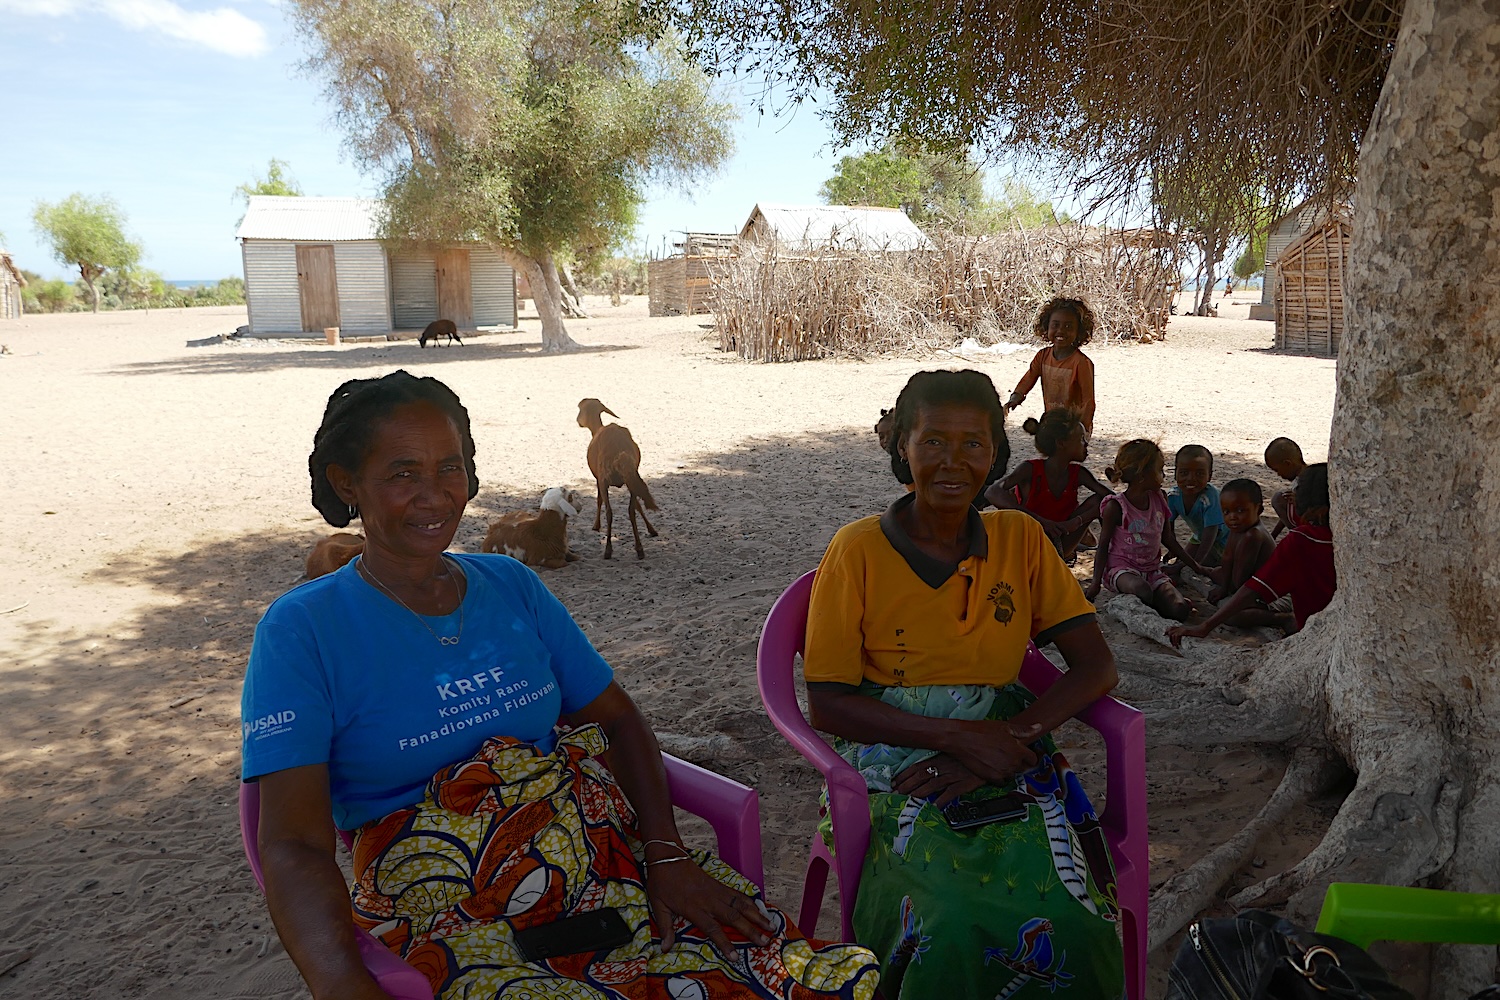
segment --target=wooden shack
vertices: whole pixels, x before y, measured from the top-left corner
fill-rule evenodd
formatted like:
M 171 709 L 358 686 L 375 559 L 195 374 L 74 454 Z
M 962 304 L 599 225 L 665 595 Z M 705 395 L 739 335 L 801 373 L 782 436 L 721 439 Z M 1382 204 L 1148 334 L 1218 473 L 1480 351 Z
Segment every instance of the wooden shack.
M 1341 216 L 1334 216 L 1306 232 L 1281 252 L 1274 266 L 1275 345 L 1277 349 L 1296 353 L 1337 356 L 1344 329 L 1345 317 L 1343 294 L 1351 236 L 1350 223 Z
M 736 234 L 702 233 L 686 233 L 683 240 L 674 244 L 676 251 L 672 256 L 652 260 L 647 263 L 648 303 L 650 316 L 689 315 L 712 312 L 714 307 L 714 288 L 713 265 L 733 253 Z
M 476 243 L 427 248 L 389 247 L 380 238 L 383 203 L 372 199 L 253 196 L 239 228 L 251 336 L 321 335 L 326 328 L 339 327 L 346 336 L 419 331 L 435 319 L 450 319 L 462 330 L 515 327 L 515 272 L 489 247 Z
M 8 252 L 0 249 L 0 319 L 8 319 L 19 318 L 23 313 L 22 290 L 27 283 Z

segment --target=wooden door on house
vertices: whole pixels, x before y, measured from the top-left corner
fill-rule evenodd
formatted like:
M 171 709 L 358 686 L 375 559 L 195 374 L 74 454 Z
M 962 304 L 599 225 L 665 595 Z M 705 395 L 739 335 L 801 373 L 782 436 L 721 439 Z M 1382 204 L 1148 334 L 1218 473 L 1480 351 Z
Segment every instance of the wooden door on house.
M 321 332 L 327 328 L 340 326 L 334 250 L 332 245 L 296 245 L 296 260 L 303 332 Z
M 438 318 L 450 320 L 461 330 L 472 329 L 474 325 L 473 314 L 470 257 L 468 249 L 448 249 L 437 251 L 435 257 Z

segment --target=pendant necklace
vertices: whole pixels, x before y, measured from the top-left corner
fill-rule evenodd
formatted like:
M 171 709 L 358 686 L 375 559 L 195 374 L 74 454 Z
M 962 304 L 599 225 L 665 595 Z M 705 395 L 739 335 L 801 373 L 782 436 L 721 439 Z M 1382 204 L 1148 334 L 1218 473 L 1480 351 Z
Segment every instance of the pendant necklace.
M 459 644 L 462 636 L 464 622 L 463 603 L 463 596 L 453 575 L 446 556 L 443 556 L 444 574 L 452 584 L 458 599 L 459 624 L 457 634 L 449 636 L 438 635 L 426 618 L 413 610 L 395 593 L 368 569 L 361 557 L 356 567 L 374 584 L 414 616 L 441 645 L 450 646 Z

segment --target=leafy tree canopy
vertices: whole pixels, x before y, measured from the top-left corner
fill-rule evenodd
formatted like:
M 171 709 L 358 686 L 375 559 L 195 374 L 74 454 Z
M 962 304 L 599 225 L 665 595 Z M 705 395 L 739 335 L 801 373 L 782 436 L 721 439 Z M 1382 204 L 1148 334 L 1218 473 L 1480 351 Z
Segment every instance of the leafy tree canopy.
M 965 152 L 962 156 L 922 150 L 894 142 L 860 154 L 841 157 L 833 174 L 820 188 L 820 197 L 828 204 L 865 205 L 900 208 L 917 224 L 938 223 L 983 231 L 1015 226 L 1034 227 L 1060 221 L 1052 205 L 1021 181 L 1006 180 L 1001 198 L 993 198 L 986 192 L 983 168 L 972 154 Z
M 55 258 L 59 263 L 77 268 L 92 297 L 95 312 L 99 307 L 98 279 L 107 271 L 129 269 L 141 258 L 141 245 L 130 240 L 125 233 L 126 216 L 109 196 L 92 198 L 76 192 L 55 204 L 39 201 L 34 208 L 33 218 L 37 234 L 50 244 Z
M 289 10 L 312 51 L 307 66 L 327 80 L 327 93 L 362 165 L 384 177 L 389 239 L 431 242 L 477 239 L 501 250 L 532 274 L 548 346 L 572 343 L 550 338 L 547 307 L 561 301 L 554 260 L 593 259 L 628 241 L 649 184 L 688 184 L 725 163 L 732 149 L 732 107 L 714 97 L 706 73 L 685 58 L 677 38 L 637 19 L 635 8 L 548 0 L 454 0 L 390 3 L 380 0 L 292 0 Z
M 793 96 L 815 92 L 831 95 L 830 123 L 842 141 L 907 140 L 946 149 L 1032 155 L 1059 163 L 1097 197 L 1133 198 L 1149 188 L 1168 216 L 1184 214 L 1177 204 L 1207 189 L 1229 199 L 1262 190 L 1276 207 L 1301 194 L 1331 194 L 1353 177 L 1358 144 L 1371 120 L 1399 28 L 1400 0 L 1265 0 L 1250 5 L 1201 0 L 1132 0 L 1108 10 L 1070 0 L 1020 0 L 999 7 L 952 0 L 900 5 L 862 0 L 654 0 L 662 15 L 690 28 L 698 56 L 714 69 L 764 73 Z
M 299 184 L 291 177 L 288 163 L 273 157 L 269 162 L 265 176 L 255 175 L 251 181 L 238 185 L 235 189 L 234 197 L 247 203 L 251 196 L 302 196 L 304 192 Z

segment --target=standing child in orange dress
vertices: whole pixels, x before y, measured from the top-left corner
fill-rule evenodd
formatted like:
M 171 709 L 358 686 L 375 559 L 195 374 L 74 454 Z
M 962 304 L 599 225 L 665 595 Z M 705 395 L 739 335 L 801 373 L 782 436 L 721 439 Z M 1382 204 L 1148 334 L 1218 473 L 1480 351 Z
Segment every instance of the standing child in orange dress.
M 1057 297 L 1044 304 L 1038 314 L 1034 329 L 1039 338 L 1050 341 L 1051 345 L 1037 353 L 1004 408 L 1011 411 L 1021 404 L 1039 380 L 1042 385 L 1044 409 L 1066 408 L 1076 413 L 1082 422 L 1087 437 L 1092 438 L 1095 407 L 1093 362 L 1080 349 L 1091 340 L 1095 325 L 1094 316 L 1085 303 L 1078 299 Z

